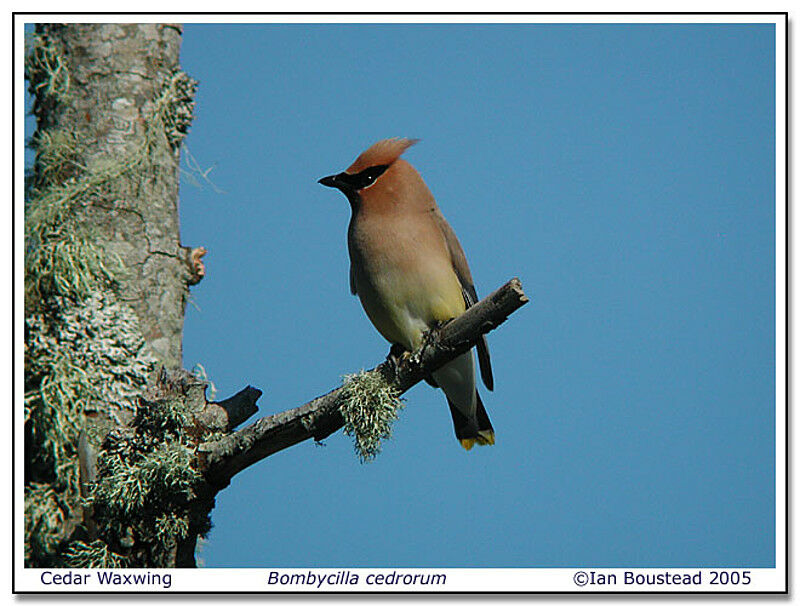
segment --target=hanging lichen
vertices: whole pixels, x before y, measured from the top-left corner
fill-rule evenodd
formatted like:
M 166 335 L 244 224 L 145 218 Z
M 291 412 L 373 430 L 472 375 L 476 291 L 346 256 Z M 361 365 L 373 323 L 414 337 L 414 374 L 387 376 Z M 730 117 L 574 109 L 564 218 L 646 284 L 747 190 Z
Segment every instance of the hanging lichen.
M 345 434 L 354 437 L 354 449 L 362 462 L 372 461 L 381 450 L 382 441 L 390 438 L 392 433 L 392 424 L 397 420 L 399 410 L 404 407 L 396 389 L 387 382 L 378 373 L 362 371 L 356 374 L 345 376 L 344 384 L 345 392 L 340 409 L 345 422 L 344 429 Z

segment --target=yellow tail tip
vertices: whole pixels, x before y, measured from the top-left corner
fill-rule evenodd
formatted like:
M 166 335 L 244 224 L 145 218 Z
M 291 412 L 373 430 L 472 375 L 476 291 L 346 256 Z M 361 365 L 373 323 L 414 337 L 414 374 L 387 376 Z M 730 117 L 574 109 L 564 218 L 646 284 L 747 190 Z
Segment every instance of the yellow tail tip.
M 481 445 L 495 445 L 495 433 L 491 430 L 485 430 L 483 431 L 479 431 L 478 435 L 479 437 L 477 442 Z
M 495 445 L 495 435 L 493 431 L 487 430 L 479 431 L 477 437 L 461 439 L 460 443 L 463 448 L 468 451 L 471 450 L 476 443 L 481 446 L 490 445 Z

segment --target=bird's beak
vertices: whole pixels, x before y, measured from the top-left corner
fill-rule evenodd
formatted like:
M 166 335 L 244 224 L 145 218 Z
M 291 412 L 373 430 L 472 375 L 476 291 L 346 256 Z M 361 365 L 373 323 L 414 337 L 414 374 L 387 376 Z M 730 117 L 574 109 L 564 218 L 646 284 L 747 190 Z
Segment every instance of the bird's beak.
M 328 187 L 339 188 L 340 184 L 338 177 L 338 175 L 332 175 L 322 178 L 317 182 Z

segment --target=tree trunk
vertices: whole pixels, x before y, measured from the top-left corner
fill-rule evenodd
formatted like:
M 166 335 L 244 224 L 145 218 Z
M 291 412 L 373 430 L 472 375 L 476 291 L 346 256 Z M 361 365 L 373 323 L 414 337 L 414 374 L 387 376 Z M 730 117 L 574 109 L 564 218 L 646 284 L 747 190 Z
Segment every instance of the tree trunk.
M 26 485 L 27 563 L 35 565 L 62 564 L 65 541 L 73 536 L 94 540 L 95 524 L 80 524 L 92 509 L 80 507 L 80 489 L 87 497 L 96 474 L 95 454 L 107 435 L 130 425 L 136 416 L 143 387 L 157 364 L 171 370 L 180 369 L 183 319 L 188 287 L 202 278 L 201 249 L 192 251 L 180 245 L 178 214 L 179 150 L 192 118 L 196 83 L 178 68 L 181 27 L 173 24 L 38 24 L 26 52 L 26 70 L 38 126 L 31 142 L 37 153 L 26 190 Z
M 59 52 L 69 74 L 68 102 L 39 102 L 36 108 L 39 129 L 66 130 L 77 136 L 81 149 L 74 160 L 90 171 L 104 168 L 122 158 L 141 163 L 140 168 L 107 184 L 103 191 L 82 202 L 78 217 L 92 226 L 97 241 L 119 258 L 124 269 L 118 279 L 118 298 L 134 308 L 145 340 L 155 356 L 169 368 L 180 368 L 182 359 L 182 332 L 187 286 L 191 279 L 185 251 L 181 250 L 178 219 L 179 147 L 191 119 L 194 84 L 178 69 L 182 27 L 171 24 L 80 24 L 72 25 L 42 25 L 37 29 Z M 153 118 L 161 112 L 175 131 L 158 132 Z

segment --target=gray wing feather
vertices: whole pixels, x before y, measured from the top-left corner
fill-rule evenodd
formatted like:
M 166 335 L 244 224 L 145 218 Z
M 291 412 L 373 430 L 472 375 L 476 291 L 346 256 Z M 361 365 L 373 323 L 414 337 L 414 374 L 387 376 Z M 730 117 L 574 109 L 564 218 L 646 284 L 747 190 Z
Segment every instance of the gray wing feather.
M 433 212 L 437 222 L 445 238 L 454 270 L 462 286 L 462 293 L 467 309 L 476 303 L 478 299 L 471 274 L 462 248 L 452 228 L 438 209 Z M 493 390 L 493 376 L 489 351 L 486 336 L 482 335 L 476 344 L 479 365 L 483 382 L 489 390 Z
M 494 387 L 490 356 L 486 336 L 485 334 L 480 337 L 476 344 L 477 355 L 482 379 L 488 390 L 492 391 Z M 469 285 L 469 287 L 462 287 L 462 291 L 467 309 L 478 302 L 477 294 L 473 285 Z

